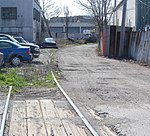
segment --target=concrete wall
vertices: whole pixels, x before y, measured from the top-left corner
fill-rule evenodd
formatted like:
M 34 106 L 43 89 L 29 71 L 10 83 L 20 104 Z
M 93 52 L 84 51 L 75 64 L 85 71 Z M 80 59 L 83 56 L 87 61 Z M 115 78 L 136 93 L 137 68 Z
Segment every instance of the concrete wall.
M 16 7 L 17 9 L 17 19 L 1 19 L 0 17 L 0 32 L 2 33 L 6 33 L 14 35 L 23 36 L 26 40 L 31 41 L 35 41 L 36 39 L 36 32 L 39 31 L 40 33 L 40 24 L 42 23 L 33 20 L 33 9 L 34 7 L 40 10 L 40 9 L 36 3 L 32 0 L 0 0 L 0 8 L 3 7 Z M 1 9 L 0 11 L 0 16 L 1 14 Z

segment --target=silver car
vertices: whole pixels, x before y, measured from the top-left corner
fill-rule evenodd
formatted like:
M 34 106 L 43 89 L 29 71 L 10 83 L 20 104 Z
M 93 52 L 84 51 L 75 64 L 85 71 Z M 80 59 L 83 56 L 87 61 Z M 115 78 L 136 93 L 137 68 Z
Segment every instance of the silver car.
M 4 54 L 0 52 L 0 67 L 3 65 L 4 61 Z

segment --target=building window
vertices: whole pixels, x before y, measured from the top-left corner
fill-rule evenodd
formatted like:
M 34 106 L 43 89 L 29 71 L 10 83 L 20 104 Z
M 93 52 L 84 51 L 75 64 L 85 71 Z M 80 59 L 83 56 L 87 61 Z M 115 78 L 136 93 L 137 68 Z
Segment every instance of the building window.
M 4 19 L 17 19 L 17 8 L 15 7 L 2 7 L 1 10 L 1 18 Z
M 33 19 L 39 22 L 40 22 L 40 12 L 36 9 L 34 7 L 33 12 Z

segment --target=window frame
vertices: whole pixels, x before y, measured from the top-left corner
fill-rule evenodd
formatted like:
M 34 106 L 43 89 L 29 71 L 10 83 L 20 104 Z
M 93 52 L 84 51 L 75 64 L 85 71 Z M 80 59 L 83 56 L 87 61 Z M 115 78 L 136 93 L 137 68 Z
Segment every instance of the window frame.
M 11 44 L 7 42 L 0 42 L 0 48 L 1 50 L 5 49 L 9 49 L 13 47 L 12 44 Z M 5 46 L 5 45 L 9 45 L 10 46 Z
M 1 19 L 17 19 L 17 7 L 1 7 Z

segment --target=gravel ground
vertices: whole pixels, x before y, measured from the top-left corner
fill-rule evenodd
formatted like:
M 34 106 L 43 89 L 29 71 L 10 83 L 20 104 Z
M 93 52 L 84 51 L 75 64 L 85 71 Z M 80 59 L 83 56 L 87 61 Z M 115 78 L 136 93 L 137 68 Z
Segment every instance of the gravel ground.
M 2 121 L 2 117 L 4 109 L 4 108 L 6 101 L 7 97 L 7 93 L 9 89 L 10 88 L 1 88 L 0 86 L 0 125 Z
M 18 100 L 33 100 L 31 99 L 36 100 L 43 99 L 60 100 L 64 100 L 64 96 L 61 93 L 57 87 L 53 88 L 43 87 L 25 87 L 21 89 L 19 93 L 15 93 L 11 94 L 11 98 L 9 108 L 8 115 L 11 114 L 11 109 L 13 101 Z M 39 58 L 34 59 L 31 63 L 23 63 L 21 67 L 17 68 L 19 71 L 19 72 L 23 70 L 24 71 L 25 71 L 27 75 L 28 75 L 34 71 L 35 72 L 36 70 L 37 74 L 43 75 L 47 72 L 50 71 L 51 67 L 49 63 L 49 60 L 51 56 L 51 54 L 56 54 L 54 53 L 58 51 L 54 49 L 41 49 L 41 53 L 39 57 Z M 3 112 L 4 112 L 4 107 L 6 102 L 8 90 L 9 90 L 9 87 L 0 87 L 0 124 L 1 124 Z M 7 122 L 6 121 L 5 135 L 7 136 L 7 135 L 9 128 L 9 118 Z M 53 63 L 53 67 L 56 71 L 57 69 L 57 65 L 56 67 L 54 61 Z M 1 71 L 4 72 L 6 71 Z
M 149 136 L 150 132 L 150 84 L 150 69 L 147 67 L 141 66 L 137 64 L 115 60 L 97 56 L 95 51 L 97 45 L 86 45 L 82 46 L 69 47 L 58 51 L 58 65 L 60 70 L 63 77 L 61 84 L 73 101 L 74 101 L 98 132 L 101 126 L 105 125 L 114 131 L 120 136 L 124 135 L 131 136 Z
M 100 127 L 105 125 L 114 131 L 119 136 L 125 135 L 130 136 L 149 136 L 150 130 L 150 114 L 149 116 L 150 108 L 150 69 L 147 67 L 140 66 L 137 64 L 125 62 L 96 56 L 96 45 L 88 45 L 78 46 L 63 48 L 58 49 L 60 50 L 45 49 L 41 50 L 41 54 L 39 58 L 35 59 L 31 64 L 23 64 L 22 69 L 26 69 L 33 68 L 36 70 L 44 73 L 51 68 L 48 60 L 52 57 L 51 54 L 55 54 L 53 60 L 53 68 L 60 71 L 62 75 L 61 84 L 67 93 L 79 108 L 94 127 L 100 134 Z M 38 88 L 32 88 L 26 87 L 19 93 L 11 95 L 11 101 L 15 100 L 34 99 L 45 99 L 64 100 L 63 96 L 57 88 L 50 89 L 46 87 Z M 8 88 L 0 88 L 0 117 L 1 117 Z

